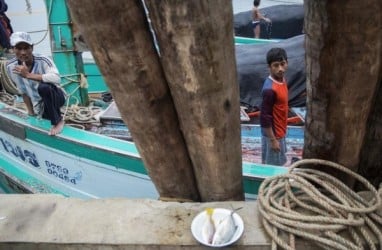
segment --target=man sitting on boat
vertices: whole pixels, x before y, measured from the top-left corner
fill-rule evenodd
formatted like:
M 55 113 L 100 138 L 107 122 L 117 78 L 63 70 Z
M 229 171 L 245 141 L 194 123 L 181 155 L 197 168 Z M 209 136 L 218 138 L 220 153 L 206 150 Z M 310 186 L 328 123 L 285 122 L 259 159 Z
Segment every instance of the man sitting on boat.
M 25 104 L 29 115 L 34 116 L 36 114 L 51 121 L 52 126 L 49 132 L 50 135 L 55 135 L 61 132 L 64 125 L 64 121 L 59 108 L 65 104 L 65 94 L 63 90 L 60 86 L 60 76 L 57 68 L 51 59 L 44 56 L 33 54 L 33 44 L 30 35 L 25 32 L 16 32 L 11 35 L 10 39 L 11 45 L 15 53 L 15 57 L 11 59 L 7 62 L 7 70 L 9 75 L 16 85 L 23 98 Z

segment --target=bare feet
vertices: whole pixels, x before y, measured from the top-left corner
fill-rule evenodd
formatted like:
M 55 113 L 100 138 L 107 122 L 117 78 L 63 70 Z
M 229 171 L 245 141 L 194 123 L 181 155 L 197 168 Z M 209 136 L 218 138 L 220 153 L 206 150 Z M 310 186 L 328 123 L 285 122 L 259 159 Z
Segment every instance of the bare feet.
M 64 120 L 61 120 L 61 121 L 50 129 L 49 134 L 50 135 L 54 136 L 55 135 L 59 134 L 62 130 L 64 126 Z

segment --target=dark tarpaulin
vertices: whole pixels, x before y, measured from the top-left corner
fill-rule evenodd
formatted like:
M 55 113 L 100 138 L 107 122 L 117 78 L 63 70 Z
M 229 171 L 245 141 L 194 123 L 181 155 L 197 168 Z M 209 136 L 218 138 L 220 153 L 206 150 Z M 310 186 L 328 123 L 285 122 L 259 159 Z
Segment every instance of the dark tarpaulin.
M 260 8 L 260 12 L 264 15 L 272 20 L 272 23 L 270 31 L 270 36 L 268 36 L 267 26 L 265 22 L 261 21 L 261 34 L 260 38 L 285 39 L 290 38 L 302 34 L 303 32 L 304 6 L 300 4 L 294 5 L 276 5 L 269 7 L 264 8 Z M 251 10 L 239 13 L 234 15 L 234 23 L 235 35 L 238 36 L 249 37 L 253 38 L 254 34 L 252 26 L 252 14 Z
M 0 15 L 0 46 L 1 46 L 0 48 L 7 48 L 7 49 L 11 48 L 9 37 L 8 33 L 2 22 L 2 18 Z
M 8 10 L 8 7 L 4 0 L 0 0 L 0 14 L 2 14 Z
M 3 48 L 9 48 L 11 47 L 9 38 L 11 33 L 13 33 L 13 31 L 12 27 L 10 23 L 10 20 L 5 13 L 8 9 L 8 7 L 4 0 L 0 0 L 0 46 Z
M 289 107 L 301 107 L 306 105 L 306 78 L 305 61 L 304 34 L 278 42 L 259 45 L 254 44 L 246 45 L 236 45 L 236 55 L 238 78 L 240 89 L 240 100 L 242 105 L 256 109 L 261 105 L 261 91 L 265 78 L 269 76 L 269 69 L 266 60 L 266 54 L 272 47 L 280 47 L 286 50 L 288 58 L 288 69 L 286 73 L 286 78 L 288 83 L 289 93 Z

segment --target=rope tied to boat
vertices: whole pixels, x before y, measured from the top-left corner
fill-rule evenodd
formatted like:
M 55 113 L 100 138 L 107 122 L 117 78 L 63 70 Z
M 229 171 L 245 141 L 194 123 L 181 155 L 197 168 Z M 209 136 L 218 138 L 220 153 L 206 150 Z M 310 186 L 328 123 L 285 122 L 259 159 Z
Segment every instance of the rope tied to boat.
M 1 58 L 0 61 L 0 81 L 2 85 L 3 89 L 12 94 L 19 94 L 19 92 L 16 85 L 12 80 L 8 74 L 6 66 L 7 60 L 6 58 Z
M 62 87 L 65 87 L 70 84 L 75 83 L 79 84 L 79 86 L 74 90 L 78 90 L 78 88 L 88 88 L 89 85 L 87 79 L 86 75 L 82 73 L 77 73 L 79 74 L 65 75 L 61 75 L 61 78 L 67 81 L 67 82 L 61 84 Z M 79 78 L 72 78 L 72 76 L 77 77 Z
M 1 91 L 0 94 L 0 101 L 5 103 L 10 106 L 14 105 L 15 97 L 12 95 L 4 91 Z
M 66 107 L 64 112 L 64 119 L 67 121 L 71 121 L 77 123 L 95 123 L 99 121 L 94 117 L 98 114 L 98 113 L 102 111 L 102 108 L 90 105 L 89 107 L 74 105 L 75 104 Z
M 382 233 L 379 227 L 382 223 L 382 212 L 377 210 L 382 208 L 381 199 L 382 194 L 377 191 L 366 179 L 341 165 L 328 161 L 317 159 L 305 159 L 296 162 L 290 166 L 287 174 L 275 176 L 264 180 L 259 189 L 258 206 L 262 219 L 263 226 L 272 239 L 272 249 L 277 249 L 277 245 L 284 249 L 295 250 L 295 236 L 314 242 L 324 249 L 364 249 L 364 244 L 368 245 L 369 249 L 376 249 L 375 239 L 382 249 Z M 351 176 L 364 185 L 373 197 L 369 201 L 352 190 L 338 179 L 324 172 L 306 166 L 319 165 L 334 168 Z M 286 241 L 287 236 L 290 242 Z

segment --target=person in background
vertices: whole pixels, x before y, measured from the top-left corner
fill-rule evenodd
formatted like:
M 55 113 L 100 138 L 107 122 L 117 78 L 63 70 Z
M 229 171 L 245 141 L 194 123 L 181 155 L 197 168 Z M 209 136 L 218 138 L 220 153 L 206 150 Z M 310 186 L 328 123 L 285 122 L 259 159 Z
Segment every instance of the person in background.
M 263 20 L 267 22 L 271 22 L 271 20 L 270 19 L 265 17 L 261 14 L 259 10 L 260 0 L 255 0 L 253 1 L 252 18 L 252 26 L 254 33 L 254 37 L 256 38 L 260 38 L 260 21 Z
M 64 125 L 64 121 L 59 108 L 65 104 L 65 94 L 63 90 L 60 86 L 60 76 L 56 67 L 52 60 L 47 57 L 33 54 L 33 44 L 30 35 L 25 32 L 14 32 L 10 38 L 11 45 L 15 53 L 15 57 L 7 61 L 7 70 L 9 75 L 16 85 L 24 100 L 29 115 L 33 116 L 37 115 L 50 120 L 52 126 L 49 132 L 50 135 L 55 135 L 61 132 Z
M 262 101 L 260 111 L 260 123 L 262 134 L 262 164 L 280 165 L 279 166 L 286 164 L 286 143 L 285 138 L 287 130 L 288 108 L 288 89 L 286 80 L 284 76 L 288 66 L 287 54 L 285 50 L 281 48 L 272 48 L 267 53 L 266 58 L 270 73 L 269 77 L 266 78 L 262 90 Z
M 4 0 L 0 0 L 0 46 L 4 49 L 10 49 L 10 36 L 13 32 L 12 26 L 11 25 L 10 20 L 5 13 L 8 9 L 8 7 Z

